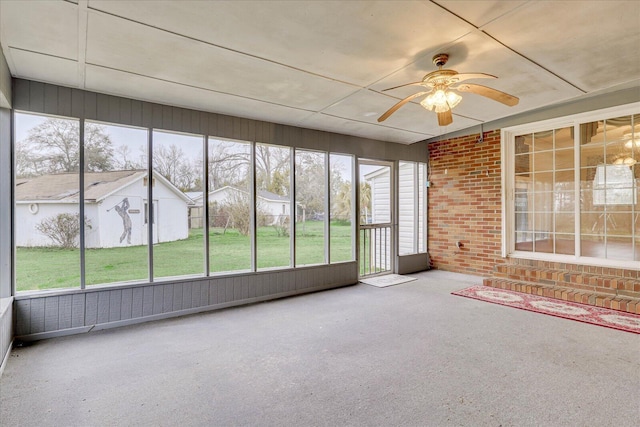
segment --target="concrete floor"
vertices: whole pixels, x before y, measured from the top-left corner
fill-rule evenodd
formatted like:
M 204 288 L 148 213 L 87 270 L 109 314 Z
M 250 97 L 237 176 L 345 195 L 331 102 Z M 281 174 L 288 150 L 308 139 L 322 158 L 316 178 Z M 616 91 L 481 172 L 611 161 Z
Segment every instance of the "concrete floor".
M 451 291 L 481 283 L 481 278 L 438 271 L 416 273 L 417 281 L 381 289 L 363 284 L 335 290 L 130 327 L 44 341 L 14 349 L 0 382 L 0 425 L 9 426 L 206 425 L 313 426 L 317 425 L 414 426 L 637 426 L 640 415 L 640 338 L 633 334 L 450 295 Z

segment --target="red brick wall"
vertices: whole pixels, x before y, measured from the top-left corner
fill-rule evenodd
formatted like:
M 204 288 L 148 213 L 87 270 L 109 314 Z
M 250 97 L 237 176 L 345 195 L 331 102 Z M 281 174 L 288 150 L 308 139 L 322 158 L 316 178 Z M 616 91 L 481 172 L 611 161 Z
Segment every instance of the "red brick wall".
M 490 276 L 495 265 L 505 261 L 501 256 L 501 176 L 500 153 L 500 130 L 484 133 L 484 142 L 477 143 L 480 135 L 476 134 L 442 141 L 429 144 L 430 160 L 430 176 L 431 186 L 428 193 L 428 246 L 432 267 L 438 269 L 485 276 Z M 462 242 L 462 249 L 455 246 L 458 241 Z

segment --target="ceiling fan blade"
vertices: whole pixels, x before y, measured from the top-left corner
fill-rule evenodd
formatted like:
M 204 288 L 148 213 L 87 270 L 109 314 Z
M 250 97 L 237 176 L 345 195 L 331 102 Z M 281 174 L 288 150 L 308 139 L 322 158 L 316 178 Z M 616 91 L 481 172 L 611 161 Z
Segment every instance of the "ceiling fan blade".
M 409 96 L 403 99 L 397 103 L 388 110 L 381 116 L 377 120 L 379 123 L 387 119 L 387 118 L 401 107 L 410 101 L 418 97 L 429 93 L 429 91 L 423 91 Z
M 491 99 L 502 103 L 509 106 L 514 106 L 518 104 L 519 98 L 492 88 L 480 85 L 474 84 L 462 84 L 454 88 L 450 88 L 463 92 L 469 92 L 484 96 Z
M 452 77 L 456 79 L 459 82 L 470 79 L 483 78 L 492 78 L 494 79 L 498 77 L 496 76 L 484 73 L 459 73 Z
M 388 88 L 381 91 L 383 92 L 399 88 L 411 85 L 421 85 L 422 83 L 422 81 L 418 81 L 420 82 L 414 82 L 401 85 L 394 87 Z
M 441 112 L 437 113 L 439 126 L 446 126 L 452 123 L 453 121 L 451 109 L 449 109 L 444 112 Z

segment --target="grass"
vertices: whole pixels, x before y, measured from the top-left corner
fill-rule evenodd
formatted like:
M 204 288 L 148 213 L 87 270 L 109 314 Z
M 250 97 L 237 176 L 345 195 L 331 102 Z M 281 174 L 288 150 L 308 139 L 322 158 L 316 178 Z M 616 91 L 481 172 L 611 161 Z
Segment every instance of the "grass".
M 18 247 L 16 251 L 16 283 L 17 291 L 59 288 L 80 287 L 80 249 L 38 248 Z M 118 248 L 86 249 L 85 254 L 85 280 L 87 285 L 91 285 L 130 281 L 148 281 L 147 246 L 135 246 Z M 192 230 L 187 239 L 153 245 L 154 267 L 154 278 L 190 275 L 202 275 L 204 271 L 204 238 L 202 230 Z M 234 230 L 213 229 L 209 233 L 210 251 L 210 272 L 250 270 L 250 239 Z M 273 227 L 260 227 L 257 232 L 258 269 L 290 265 L 290 238 L 279 237 Z M 309 220 L 305 225 L 303 234 L 299 229 L 296 238 L 296 265 L 324 264 L 324 243 L 323 222 Z M 331 262 L 351 261 L 351 225 L 343 223 L 331 223 Z

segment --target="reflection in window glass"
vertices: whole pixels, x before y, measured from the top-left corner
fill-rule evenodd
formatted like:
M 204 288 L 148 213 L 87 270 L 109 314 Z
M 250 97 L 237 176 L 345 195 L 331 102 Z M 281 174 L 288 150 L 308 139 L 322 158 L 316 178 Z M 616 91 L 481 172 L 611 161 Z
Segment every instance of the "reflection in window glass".
M 326 183 L 325 167 L 326 157 L 324 153 L 296 150 L 295 161 L 296 227 L 295 225 L 296 235 L 295 245 L 296 253 L 296 265 L 320 264 L 325 263 L 325 225 Z
M 640 249 L 634 244 L 635 228 L 637 217 L 637 169 L 635 165 L 638 158 L 637 150 L 640 145 L 638 116 L 624 116 L 581 125 L 581 171 L 580 175 L 581 201 L 581 251 L 583 256 L 622 260 L 640 260 Z
M 538 132 L 531 134 L 516 136 L 514 209 L 515 215 L 515 232 L 516 250 L 529 252 L 571 254 L 575 253 L 575 243 L 574 230 L 571 226 L 573 218 L 570 214 L 559 214 L 563 212 L 572 212 L 574 205 L 574 157 L 572 129 L 570 127 Z
M 209 209 L 209 264 L 211 273 L 228 271 L 251 270 L 251 241 L 252 231 L 251 220 L 252 216 L 250 159 L 251 153 L 251 147 L 249 143 L 217 139 L 210 137 L 209 142 L 208 167 L 209 193 L 208 197 Z M 204 214 L 202 197 L 196 196 L 190 211 L 191 227 L 200 226 Z
M 85 224 L 85 283 L 88 285 L 140 280 L 148 280 L 148 257 L 147 228 L 145 223 L 144 206 L 147 199 L 147 130 L 134 128 L 101 124 L 87 121 L 85 125 L 85 142 L 84 207 L 87 220 Z M 98 147 L 108 155 L 101 159 L 93 158 Z
M 15 113 L 15 215 L 16 287 L 18 291 L 57 288 L 80 287 L 80 257 L 79 164 L 80 160 L 79 121 L 59 118 Z M 109 148 L 101 144 L 91 145 L 92 141 L 88 140 L 89 147 L 94 149 L 87 155 L 90 168 L 100 171 L 110 159 Z
M 353 245 L 352 243 L 354 234 L 353 205 L 354 200 L 353 177 L 353 169 L 354 160 L 352 156 L 336 154 L 330 154 L 330 199 L 331 203 L 330 222 L 330 263 L 349 261 L 354 260 Z
M 257 267 L 260 269 L 278 267 L 287 267 L 291 265 L 291 230 L 290 171 L 291 149 L 287 148 L 262 144 L 256 144 L 255 152 L 256 205 L 256 216 L 257 224 L 256 239 Z
M 153 271 L 156 278 L 188 275 L 204 275 L 204 235 L 202 221 L 194 220 L 190 225 L 189 214 L 189 207 L 194 205 L 193 198 L 201 197 L 203 190 L 203 137 L 158 131 L 154 131 L 152 159 L 153 167 L 153 177 L 151 181 L 153 197 L 152 203 L 147 202 L 146 211 L 150 213 L 153 242 Z

